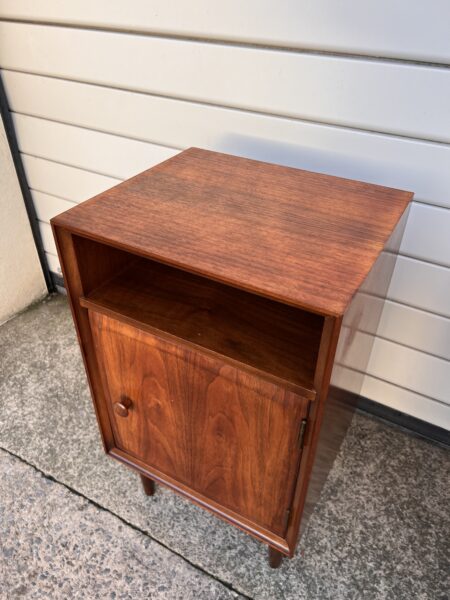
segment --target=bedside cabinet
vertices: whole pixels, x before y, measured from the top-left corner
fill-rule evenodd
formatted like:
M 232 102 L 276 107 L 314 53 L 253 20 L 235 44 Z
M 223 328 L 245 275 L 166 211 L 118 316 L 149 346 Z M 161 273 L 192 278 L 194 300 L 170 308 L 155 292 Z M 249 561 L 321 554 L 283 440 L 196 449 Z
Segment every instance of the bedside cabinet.
M 278 566 L 283 555 L 293 556 L 299 532 L 312 509 L 350 421 L 353 401 L 370 354 L 372 336 L 359 334 L 369 321 L 374 332 L 395 261 L 411 193 L 192 148 L 52 219 L 52 226 L 106 453 L 140 472 L 146 494 L 154 494 L 154 482 L 163 484 L 269 545 L 269 564 Z

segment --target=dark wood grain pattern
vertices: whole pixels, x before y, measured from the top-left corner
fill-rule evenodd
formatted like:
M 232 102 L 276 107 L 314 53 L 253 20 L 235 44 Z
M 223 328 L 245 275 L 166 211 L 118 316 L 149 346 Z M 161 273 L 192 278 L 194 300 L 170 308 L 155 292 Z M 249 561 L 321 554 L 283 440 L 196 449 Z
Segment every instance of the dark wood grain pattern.
M 191 343 L 200 349 L 210 350 L 237 363 L 258 369 L 260 376 L 272 375 L 281 383 L 312 399 L 315 397 L 313 380 L 323 321 L 322 317 L 278 303 L 148 260 L 139 259 L 128 268 L 121 271 L 117 277 L 108 280 L 80 301 L 83 306 L 106 311 L 120 319 L 125 317 L 139 326 L 147 325 L 155 332 L 165 332 Z
M 412 193 L 191 148 L 161 164 L 56 217 L 53 223 L 144 256 L 156 259 L 262 295 L 326 315 L 342 315 L 354 294 L 365 278 L 411 198 Z
M 369 304 L 360 300 L 360 284 L 371 282 L 372 292 L 383 297 L 395 262 L 395 255 L 381 253 L 411 199 L 412 193 L 257 162 L 193 148 L 54 218 L 52 225 L 106 453 L 141 473 L 145 493 L 152 495 L 155 480 L 270 545 L 269 564 L 277 568 L 283 554 L 293 556 L 302 520 L 307 520 L 349 424 L 351 413 L 333 377 L 356 341 L 359 324 Z M 399 224 L 389 248 L 399 247 L 402 228 Z M 371 347 L 358 349 L 368 359 Z
M 296 478 L 300 449 L 297 442 L 301 421 L 306 415 L 308 402 L 296 395 L 209 357 L 169 342 L 98 313 L 89 312 L 98 359 L 107 373 L 109 400 L 113 405 L 124 397 L 131 399 L 126 418 L 113 414 L 114 436 L 118 447 L 182 483 L 277 534 L 283 535 L 287 526 L 286 513 L 289 507 Z

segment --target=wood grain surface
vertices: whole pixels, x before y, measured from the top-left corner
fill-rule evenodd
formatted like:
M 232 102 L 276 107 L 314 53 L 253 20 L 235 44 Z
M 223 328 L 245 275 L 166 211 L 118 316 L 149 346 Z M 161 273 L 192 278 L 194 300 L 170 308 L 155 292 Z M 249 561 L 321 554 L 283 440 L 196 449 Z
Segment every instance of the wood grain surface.
M 333 413 L 334 397 L 327 398 L 342 319 L 354 313 L 357 322 L 367 318 L 356 293 L 372 268 L 385 287 L 390 278 L 373 264 L 387 256 L 392 267 L 395 255 L 382 251 L 411 199 L 412 193 L 252 161 L 193 148 L 54 218 L 52 222 L 107 453 L 154 481 L 160 482 L 269 544 L 271 566 L 280 564 L 279 552 L 293 556 L 308 493 L 320 488 L 342 439 L 351 413 Z
M 196 491 L 281 536 L 287 528 L 287 511 L 291 503 L 301 451 L 298 442 L 301 420 L 306 417 L 308 401 L 296 395 L 209 357 L 170 342 L 90 310 L 90 319 L 97 355 L 102 368 L 107 375 L 110 409 L 116 443 L 119 448 Z M 131 400 L 127 416 L 117 416 L 111 408 L 124 397 Z
M 257 370 L 259 375 L 265 377 L 272 375 L 277 381 L 312 399 L 315 395 L 313 382 L 315 366 L 323 323 L 322 317 L 223 285 L 146 259 L 138 259 L 133 264 L 96 288 L 85 298 L 80 299 L 83 306 L 114 314 L 115 318 L 132 320 L 139 327 L 146 326 L 155 332 L 168 333 L 197 347 L 217 353 L 227 361 L 231 360 Z M 95 242 L 85 241 L 92 246 Z M 92 252 L 97 253 L 94 246 Z
M 326 315 L 340 316 L 363 281 L 412 197 L 412 193 L 192 148 L 56 217 L 52 222 L 101 241 L 106 241 L 134 253 L 159 260 L 259 294 Z

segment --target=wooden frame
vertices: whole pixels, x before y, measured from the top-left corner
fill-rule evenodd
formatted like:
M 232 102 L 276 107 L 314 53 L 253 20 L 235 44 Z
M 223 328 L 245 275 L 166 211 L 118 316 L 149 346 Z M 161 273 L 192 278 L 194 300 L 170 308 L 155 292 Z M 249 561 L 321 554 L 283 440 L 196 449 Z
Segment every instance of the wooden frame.
M 379 295 L 385 294 L 395 260 L 380 268 L 381 254 L 413 194 L 193 149 L 189 150 L 52 220 L 52 226 L 106 453 L 140 472 L 147 495 L 154 492 L 152 481 L 160 482 L 269 545 L 271 566 L 278 566 L 282 554 L 293 556 L 300 530 L 309 516 L 350 421 L 352 406 L 345 407 L 333 378 L 333 364 L 341 364 L 354 341 L 363 306 L 357 296 L 363 282 L 368 280 Z M 399 225 L 389 247 L 400 242 Z M 216 207 L 204 203 L 214 197 Z M 359 311 L 353 309 L 357 298 Z

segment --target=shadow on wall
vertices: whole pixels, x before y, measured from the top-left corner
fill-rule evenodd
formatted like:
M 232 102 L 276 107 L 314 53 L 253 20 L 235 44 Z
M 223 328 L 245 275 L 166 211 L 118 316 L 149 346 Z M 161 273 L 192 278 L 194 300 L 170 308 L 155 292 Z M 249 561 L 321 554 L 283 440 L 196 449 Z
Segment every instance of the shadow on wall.
M 343 171 L 347 171 L 351 168 L 356 171 L 354 163 L 350 168 L 349 159 L 345 160 L 341 153 L 326 152 L 305 146 L 277 142 L 235 134 L 230 134 L 221 139 L 216 146 L 216 150 L 240 156 L 282 165 L 330 174 L 340 175 Z M 368 170 L 366 163 L 363 170 Z M 353 164 L 353 157 L 350 158 Z
M 371 154 L 358 155 L 356 150 L 351 153 L 346 152 L 345 147 L 337 147 L 336 151 L 319 149 L 315 148 L 310 145 L 302 146 L 254 137 L 245 136 L 233 133 L 218 139 L 211 149 L 244 157 L 346 178 L 360 180 L 365 182 L 408 190 L 413 189 L 418 190 L 423 188 L 424 184 L 430 177 L 429 172 L 417 170 L 411 173 L 411 165 L 398 154 L 393 162 L 391 156 L 385 157 L 379 150 L 376 139 Z M 362 133 L 363 136 L 372 135 L 376 138 L 375 134 Z M 420 199 L 417 193 L 415 199 Z

